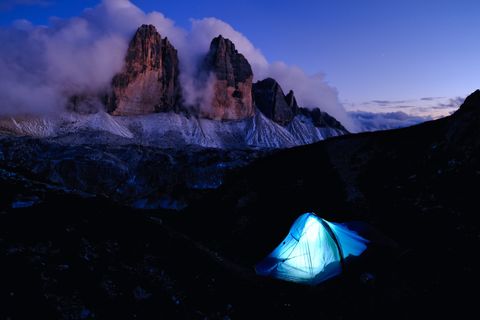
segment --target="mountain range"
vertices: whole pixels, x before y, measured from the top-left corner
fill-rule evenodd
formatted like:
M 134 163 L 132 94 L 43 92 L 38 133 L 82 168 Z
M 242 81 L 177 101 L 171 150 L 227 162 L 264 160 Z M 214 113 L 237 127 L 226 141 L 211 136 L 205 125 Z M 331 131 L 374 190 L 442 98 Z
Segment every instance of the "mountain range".
M 282 148 L 311 143 L 331 137 L 349 133 L 342 124 L 318 108 L 310 109 L 299 107 L 292 90 L 286 95 L 275 79 L 267 79 L 253 83 L 253 71 L 247 59 L 237 51 L 233 43 L 220 35 L 211 42 L 210 48 L 197 67 L 196 81 L 201 84 L 196 90 L 199 97 L 196 101 L 187 102 L 184 96 L 186 83 L 182 84 L 177 51 L 167 38 L 162 38 L 153 25 L 142 25 L 136 32 L 129 45 L 122 71 L 113 77 L 110 88 L 75 95 L 70 98 L 66 113 L 39 117 L 21 116 L 0 119 L 0 130 L 20 135 L 28 135 L 40 137 L 50 137 L 76 133 L 87 130 L 99 131 L 99 137 L 110 134 L 137 144 L 161 146 L 176 146 L 193 145 L 220 148 Z M 83 141 L 80 133 L 76 140 Z

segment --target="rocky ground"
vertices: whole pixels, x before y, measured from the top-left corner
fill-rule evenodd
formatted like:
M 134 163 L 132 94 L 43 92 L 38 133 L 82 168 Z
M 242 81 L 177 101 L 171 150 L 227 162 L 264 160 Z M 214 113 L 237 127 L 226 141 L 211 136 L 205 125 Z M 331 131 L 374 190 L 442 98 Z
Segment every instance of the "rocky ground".
M 157 148 L 125 143 L 107 143 L 103 140 L 94 144 L 95 137 L 90 138 L 91 142 L 73 143 L 71 137 L 65 136 L 50 139 L 22 138 L 5 136 L 0 138 L 0 152 L 1 168 L 13 175 L 20 175 L 27 180 L 38 181 L 49 185 L 94 195 L 101 195 L 117 203 L 136 208 L 151 209 L 159 208 L 177 210 L 185 208 L 191 201 L 200 197 L 206 192 L 217 188 L 222 184 L 225 172 L 247 165 L 269 151 L 241 150 L 227 150 L 192 147 L 174 148 Z M 28 195 L 12 195 L 11 204 L 6 200 L 7 196 L 3 194 L 4 206 L 13 206 L 15 201 Z

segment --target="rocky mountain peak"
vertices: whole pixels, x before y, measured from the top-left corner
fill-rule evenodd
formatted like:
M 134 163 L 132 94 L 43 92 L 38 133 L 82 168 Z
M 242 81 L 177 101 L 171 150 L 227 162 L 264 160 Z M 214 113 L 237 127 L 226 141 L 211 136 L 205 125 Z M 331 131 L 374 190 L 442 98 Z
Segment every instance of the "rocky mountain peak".
M 211 103 L 212 109 L 209 114 L 206 114 L 207 117 L 219 120 L 235 120 L 247 118 L 253 116 L 254 112 L 252 95 L 251 91 L 252 89 L 253 71 L 247 59 L 240 53 L 236 49 L 234 44 L 229 40 L 220 35 L 212 40 L 209 51 L 204 61 L 204 70 L 213 77 L 213 95 Z
M 293 91 L 294 90 L 290 90 L 286 97 L 286 101 L 289 106 L 295 110 L 297 110 L 299 107 Z
M 211 43 L 209 52 L 206 59 L 206 64 L 214 68 L 215 76 L 216 74 L 218 80 L 226 80 L 229 86 L 235 86 L 236 83 L 246 81 L 253 76 L 253 71 L 248 61 L 242 54 L 237 51 L 233 42 L 225 38 L 221 34 L 219 36 L 213 39 Z
M 121 73 L 117 74 L 112 81 L 112 94 L 107 100 L 107 110 L 114 115 L 139 115 L 172 110 L 176 108 L 180 97 L 180 87 L 178 83 L 178 58 L 177 51 L 165 37 L 164 40 L 153 25 L 142 25 L 136 32 L 130 43 L 125 60 L 125 65 Z
M 268 78 L 264 80 L 256 82 L 253 86 L 253 93 L 256 106 L 262 113 L 270 119 L 282 125 L 285 125 L 292 121 L 295 115 L 295 110 L 288 102 L 281 87 L 275 79 Z M 292 97 L 289 98 L 292 102 Z
M 327 113 L 322 111 L 318 108 L 309 109 L 307 108 L 298 108 L 298 112 L 308 118 L 310 118 L 314 126 L 320 128 L 326 128 L 324 127 L 333 128 L 337 128 L 335 129 L 345 132 L 343 133 L 348 133 L 348 130 L 337 120 L 333 117 Z
M 287 126 L 297 117 L 305 119 L 317 128 L 331 128 L 343 133 L 348 133 L 341 123 L 327 113 L 322 111 L 318 108 L 310 109 L 299 107 L 293 91 L 291 89 L 286 96 L 280 85 L 275 79 L 269 78 L 256 82 L 253 86 L 253 93 L 256 106 L 266 117 L 283 126 Z

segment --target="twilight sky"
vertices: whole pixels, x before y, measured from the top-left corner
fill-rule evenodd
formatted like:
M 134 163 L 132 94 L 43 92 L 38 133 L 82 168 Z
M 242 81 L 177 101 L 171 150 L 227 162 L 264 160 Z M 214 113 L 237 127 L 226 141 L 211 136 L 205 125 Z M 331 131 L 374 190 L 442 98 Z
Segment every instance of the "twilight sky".
M 478 38 L 480 31 L 480 0 L 311 0 L 248 0 L 236 1 L 214 0 L 176 0 L 172 1 L 132 0 L 136 5 L 147 12 L 155 10 L 161 12 L 181 26 L 187 28 L 191 18 L 215 17 L 227 22 L 244 35 L 272 62 L 279 60 L 301 68 L 310 74 L 324 73 L 328 82 L 338 89 L 341 100 L 347 109 L 379 112 L 402 111 L 420 115 L 436 114 L 445 110 L 449 104 L 453 105 L 475 89 L 480 87 L 480 42 Z M 26 19 L 35 24 L 48 24 L 51 16 L 67 18 L 80 15 L 84 8 L 95 6 L 101 1 L 91 0 L 63 1 L 55 0 L 0 0 L 0 26 L 7 26 L 19 19 Z

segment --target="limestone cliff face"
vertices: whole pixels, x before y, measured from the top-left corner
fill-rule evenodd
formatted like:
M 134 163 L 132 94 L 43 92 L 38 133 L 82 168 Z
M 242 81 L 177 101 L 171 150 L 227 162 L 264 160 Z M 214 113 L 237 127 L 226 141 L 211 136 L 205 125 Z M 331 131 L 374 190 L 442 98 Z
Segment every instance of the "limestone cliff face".
M 345 133 L 349 133 L 347 129 L 337 120 L 333 117 L 327 113 L 322 111 L 318 108 L 309 109 L 307 108 L 299 108 L 297 113 L 306 116 L 304 117 L 310 118 L 314 126 L 318 128 L 332 128 L 336 129 Z
M 299 107 L 293 91 L 291 89 L 286 96 L 277 80 L 270 78 L 256 82 L 253 86 L 253 94 L 256 107 L 268 118 L 283 126 L 287 126 L 298 116 L 308 119 L 315 128 L 329 128 L 337 130 L 340 132 L 348 133 L 341 123 L 327 113 L 322 111 L 318 108 L 311 109 Z
M 285 96 L 286 101 L 290 108 L 291 108 L 296 112 L 298 111 L 299 107 L 293 91 L 294 90 L 290 90 L 286 97 Z
M 262 113 L 270 119 L 282 125 L 285 125 L 291 122 L 295 116 L 296 109 L 298 109 L 292 90 L 286 98 L 283 91 L 277 81 L 271 78 L 268 78 L 264 80 L 256 82 L 253 86 L 253 94 L 256 105 Z
M 178 79 L 179 72 L 177 51 L 170 43 L 167 38 L 163 39 L 153 25 L 142 25 L 137 31 L 130 44 L 126 57 L 124 70 L 115 76 L 112 82 L 112 93 L 106 100 L 107 110 L 114 115 L 140 115 L 175 110 L 178 106 L 180 98 L 180 89 Z
M 212 91 L 211 108 L 204 112 L 203 116 L 217 120 L 236 120 L 248 118 L 254 115 L 254 111 L 252 95 L 252 86 L 253 74 L 251 66 L 244 56 L 237 51 L 234 44 L 229 40 L 219 36 L 211 42 L 210 49 L 204 61 L 204 70 L 211 76 L 210 81 L 213 81 Z

